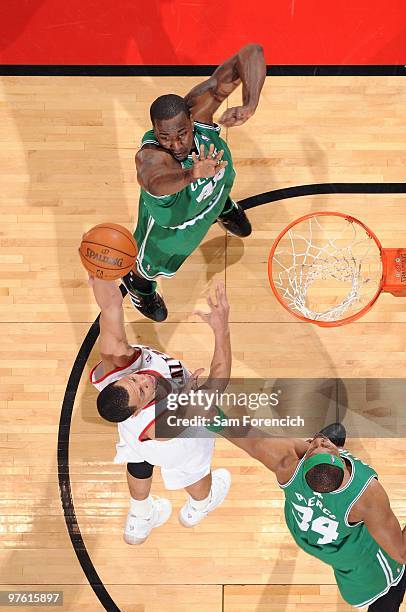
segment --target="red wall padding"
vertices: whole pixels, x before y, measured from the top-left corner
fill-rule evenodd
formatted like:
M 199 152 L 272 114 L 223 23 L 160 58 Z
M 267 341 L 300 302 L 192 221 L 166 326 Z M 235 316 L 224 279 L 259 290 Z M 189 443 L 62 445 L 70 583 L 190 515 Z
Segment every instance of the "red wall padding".
M 0 64 L 217 64 L 247 42 L 259 42 L 264 46 L 267 64 L 406 64 L 406 3 L 402 0 L 256 0 L 205 0 L 4 0 L 0 5 Z

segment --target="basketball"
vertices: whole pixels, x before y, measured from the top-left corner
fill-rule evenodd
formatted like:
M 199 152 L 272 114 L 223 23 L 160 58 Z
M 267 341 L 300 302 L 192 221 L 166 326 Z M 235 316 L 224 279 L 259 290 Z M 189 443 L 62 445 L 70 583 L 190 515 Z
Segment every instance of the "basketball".
M 124 227 L 120 225 L 112 223 L 104 223 L 95 226 L 83 235 L 79 251 L 82 263 L 87 271 L 92 275 L 105 280 L 115 280 L 120 278 L 127 274 L 134 266 L 137 253 L 137 248 L 135 240 L 132 234 Z

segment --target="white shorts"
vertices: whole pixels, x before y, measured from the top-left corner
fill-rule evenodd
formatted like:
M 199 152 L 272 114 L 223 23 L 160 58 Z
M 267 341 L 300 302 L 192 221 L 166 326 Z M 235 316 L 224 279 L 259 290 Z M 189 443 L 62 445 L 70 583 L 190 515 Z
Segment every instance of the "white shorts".
M 214 433 L 212 437 L 196 438 L 184 438 L 180 437 L 166 441 L 149 440 L 144 442 L 137 442 L 130 444 L 120 436 L 120 440 L 116 446 L 117 451 L 114 461 L 116 463 L 139 463 L 146 461 L 161 468 L 161 472 L 165 487 L 172 490 L 186 487 L 200 480 L 210 472 L 212 456 L 214 451 L 215 439 Z M 205 436 L 209 435 L 206 429 Z

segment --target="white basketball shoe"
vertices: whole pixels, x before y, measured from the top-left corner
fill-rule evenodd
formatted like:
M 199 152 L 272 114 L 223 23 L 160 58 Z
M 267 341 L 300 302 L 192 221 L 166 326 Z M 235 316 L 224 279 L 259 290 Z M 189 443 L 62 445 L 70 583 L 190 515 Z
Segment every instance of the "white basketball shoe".
M 230 488 L 231 482 L 231 475 L 228 470 L 222 468 L 212 471 L 212 484 L 210 492 L 210 499 L 205 509 L 195 509 L 193 506 L 193 500 L 189 495 L 187 502 L 181 509 L 178 517 L 181 524 L 185 527 L 193 527 L 203 520 L 209 513 L 222 504 L 226 497 Z
M 141 518 L 134 515 L 130 511 L 127 516 L 124 534 L 124 538 L 125 542 L 131 545 L 137 545 L 142 543 L 146 540 L 153 528 L 159 527 L 167 521 L 171 515 L 172 509 L 171 503 L 168 499 L 157 497 L 153 497 L 153 504 L 151 513 L 148 518 Z

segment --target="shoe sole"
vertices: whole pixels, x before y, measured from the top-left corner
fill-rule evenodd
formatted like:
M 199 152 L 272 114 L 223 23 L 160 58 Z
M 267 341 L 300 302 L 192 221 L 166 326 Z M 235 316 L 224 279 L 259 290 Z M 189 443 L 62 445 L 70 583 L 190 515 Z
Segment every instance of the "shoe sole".
M 192 525 L 193 524 L 188 524 L 184 522 L 180 513 L 178 515 L 178 520 L 181 525 L 186 528 L 192 528 L 198 525 L 203 519 L 202 519 L 198 522 Z M 203 518 L 206 518 L 207 514 L 206 516 Z
M 127 544 L 132 545 L 137 545 L 141 544 L 147 540 L 148 536 L 142 539 L 143 538 L 134 538 L 131 542 L 124 534 L 123 539 Z
M 163 525 L 170 518 L 170 514 L 169 517 L 164 520 L 161 522 L 156 524 L 151 530 L 145 538 L 133 538 L 134 541 L 130 541 L 130 538 L 127 539 L 125 534 L 123 534 L 123 538 L 126 543 L 130 545 L 137 545 L 141 544 L 146 541 L 153 529 L 157 528 Z

